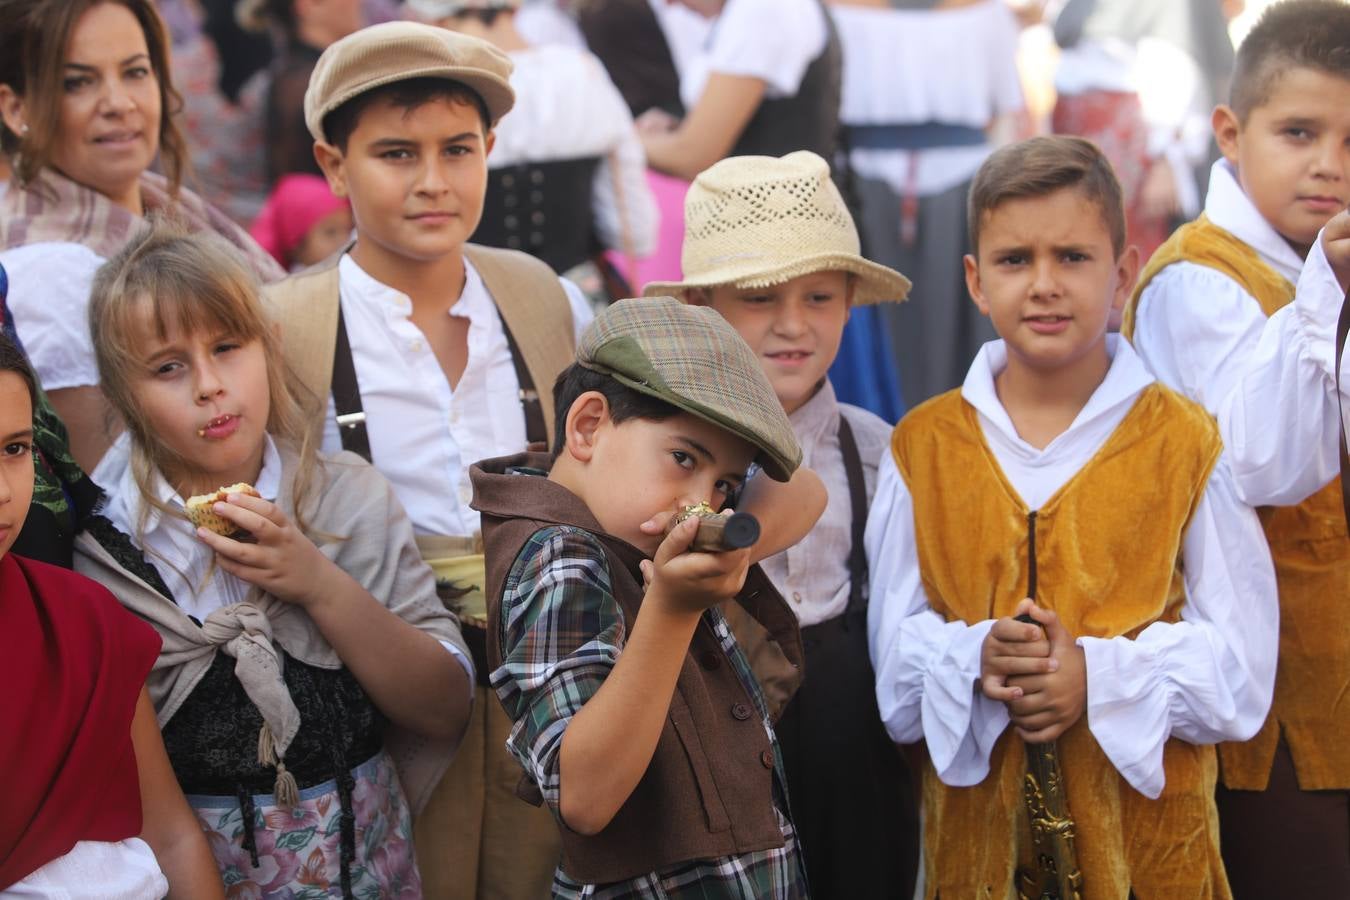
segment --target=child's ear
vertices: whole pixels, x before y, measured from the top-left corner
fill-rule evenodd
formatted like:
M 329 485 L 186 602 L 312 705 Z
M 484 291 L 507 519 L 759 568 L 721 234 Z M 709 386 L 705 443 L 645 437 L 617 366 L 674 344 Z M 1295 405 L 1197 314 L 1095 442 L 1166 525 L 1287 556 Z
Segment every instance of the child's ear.
M 1117 271 L 1117 282 L 1111 306 L 1112 310 L 1122 312 L 1133 292 L 1140 269 L 1140 253 L 1138 247 L 1130 244 L 1116 261 Z
M 599 391 L 589 391 L 578 396 L 569 409 L 565 422 L 565 445 L 567 453 L 580 462 L 589 462 L 594 455 L 597 435 L 603 425 L 611 421 L 607 398 Z
M 490 155 L 495 145 L 495 129 L 488 129 L 485 134 L 484 139 L 484 157 L 490 156 Z
M 712 306 L 711 292 L 705 288 L 688 288 L 683 293 L 683 302 L 692 306 Z
M 1238 140 L 1241 130 L 1241 123 L 1236 113 L 1231 107 L 1221 104 L 1214 109 L 1211 120 L 1213 133 L 1218 147 L 1221 153 L 1230 164 L 1236 167 L 1238 160 Z
M 968 291 L 972 300 L 981 314 L 987 317 L 990 315 L 989 305 L 983 293 L 981 279 L 977 261 L 974 255 L 968 254 L 962 256 L 966 283 Z
M 332 145 L 322 141 L 316 141 L 313 148 L 314 157 L 325 177 L 333 194 L 338 197 L 348 197 L 345 174 L 344 159 L 344 154 Z

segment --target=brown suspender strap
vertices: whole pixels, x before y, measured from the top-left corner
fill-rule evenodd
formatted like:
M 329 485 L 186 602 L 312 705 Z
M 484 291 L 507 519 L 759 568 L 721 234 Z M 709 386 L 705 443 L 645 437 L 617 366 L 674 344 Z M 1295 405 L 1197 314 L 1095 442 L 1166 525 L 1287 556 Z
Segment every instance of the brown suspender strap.
M 368 462 L 372 460 L 365 415 L 344 317 L 339 302 L 337 317 L 335 346 L 332 371 L 331 387 L 340 439 L 344 449 L 358 454 Z
M 1347 446 L 1341 388 L 1341 376 L 1342 360 L 1350 328 L 1350 292 L 1348 290 L 1338 318 L 1336 337 L 1334 369 L 1335 375 L 1335 395 L 1339 426 L 1338 433 L 1340 456 L 1341 486 L 1343 505 L 1348 530 L 1350 528 L 1350 456 L 1347 452 Z
M 557 275 L 539 260 L 519 252 L 468 244 L 463 252 L 482 278 L 523 361 L 538 398 L 548 443 L 552 444 L 554 421 L 553 386 L 559 374 L 572 363 L 575 355 L 574 330 L 570 303 Z M 521 388 L 525 390 L 526 379 L 520 378 Z
M 862 462 L 852 430 L 841 410 L 839 417 L 838 435 L 849 491 L 851 507 L 851 547 L 848 562 L 851 589 L 847 615 L 855 615 L 865 612 L 868 600 L 868 584 L 869 576 L 864 541 L 868 507 L 868 500 Z M 846 617 L 845 628 L 850 624 Z
M 527 444 L 548 446 L 548 438 L 549 430 L 539 394 L 530 371 L 510 328 L 503 317 L 502 324 L 518 383 L 518 395 L 521 403 L 525 426 Z

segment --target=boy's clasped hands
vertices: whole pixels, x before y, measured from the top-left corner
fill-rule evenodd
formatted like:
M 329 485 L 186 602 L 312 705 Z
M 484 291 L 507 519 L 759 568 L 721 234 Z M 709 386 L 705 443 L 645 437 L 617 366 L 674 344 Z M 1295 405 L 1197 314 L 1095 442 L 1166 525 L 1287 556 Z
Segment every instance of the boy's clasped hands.
M 1018 737 L 1029 743 L 1044 743 L 1054 740 L 1070 728 L 1083 714 L 1086 702 L 1086 670 L 1084 653 L 1053 612 L 1037 606 L 1032 599 L 1023 599 L 1011 616 L 997 619 L 982 645 L 980 689 L 985 696 L 1006 705 Z M 1037 624 L 1018 621 L 1016 616 L 1030 615 Z

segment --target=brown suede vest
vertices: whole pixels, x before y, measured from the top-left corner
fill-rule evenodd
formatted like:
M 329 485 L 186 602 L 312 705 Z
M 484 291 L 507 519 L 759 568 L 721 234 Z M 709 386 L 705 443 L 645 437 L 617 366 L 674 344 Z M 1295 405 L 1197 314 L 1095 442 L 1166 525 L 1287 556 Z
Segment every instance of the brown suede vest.
M 1038 602 L 1055 611 L 1073 636 L 1134 636 L 1153 622 L 1176 622 L 1185 597 L 1179 563 L 1183 536 L 1221 449 L 1216 427 L 1204 410 L 1158 384 L 1146 388 L 1100 451 L 1035 513 Z M 911 412 L 895 430 L 891 450 L 913 498 L 921 581 L 934 611 L 951 621 L 976 622 L 1009 615 L 1028 590 L 1030 512 L 1007 480 L 985 442 L 976 413 L 957 390 L 940 396 Z M 1215 749 L 1171 739 L 1164 746 L 1165 787 L 1159 799 L 1149 800 L 1129 786 L 1096 743 L 1084 716 L 1058 740 L 1069 808 L 1076 822 L 1077 850 L 1088 898 L 1161 897 L 1229 897 L 1218 849 L 1217 814 L 1212 800 L 1216 774 Z M 926 872 L 929 898 L 1007 897 L 1016 866 L 1031 864 L 1029 829 L 1022 791 L 1026 763 L 1024 743 L 1009 728 L 994 746 L 989 777 L 971 788 L 942 785 L 929 764 L 924 786 Z
M 562 869 L 575 880 L 596 885 L 621 881 L 687 861 L 733 855 L 784 846 L 773 808 L 774 751 L 759 716 L 744 713 L 755 708 L 706 618 L 699 625 L 686 654 L 663 730 L 649 767 L 633 793 L 606 829 L 594 836 L 581 836 L 560 823 L 563 850 Z M 536 531 L 554 525 L 571 525 L 592 533 L 603 544 L 614 595 L 630 628 L 639 613 L 643 592 L 639 563 L 645 556 L 630 544 L 605 534 L 583 502 L 571 492 L 545 478 L 503 473 L 509 467 L 549 468 L 546 454 L 522 454 L 483 462 L 473 466 L 474 507 L 480 511 L 487 558 L 488 659 L 494 669 L 502 664 L 501 600 L 506 579 L 523 546 Z M 768 630 L 792 663 L 801 666 L 802 650 L 796 617 L 758 566 L 753 566 L 737 601 Z
M 1229 789 L 1265 790 L 1281 731 L 1293 758 L 1301 789 L 1350 789 L 1350 743 L 1343 738 L 1350 727 L 1350 616 L 1345 615 L 1344 598 L 1350 595 L 1350 541 L 1346 541 L 1339 477 L 1301 503 L 1291 507 L 1263 507 L 1258 510 L 1275 563 L 1280 599 L 1280 644 L 1273 707 L 1261 731 L 1249 742 L 1220 744 L 1221 778 Z M 1183 260 L 1216 269 L 1236 281 L 1269 316 L 1293 300 L 1295 287 L 1261 260 L 1253 249 L 1203 216 L 1179 229 L 1154 255 L 1141 276 L 1126 313 L 1124 334 L 1132 335 L 1135 310 L 1141 292 L 1164 267 Z

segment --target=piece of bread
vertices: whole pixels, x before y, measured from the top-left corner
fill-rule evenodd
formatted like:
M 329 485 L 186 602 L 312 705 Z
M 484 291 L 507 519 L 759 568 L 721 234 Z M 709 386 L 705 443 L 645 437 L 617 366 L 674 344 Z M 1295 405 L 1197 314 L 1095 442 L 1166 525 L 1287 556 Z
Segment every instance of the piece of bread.
M 213 506 L 216 502 L 224 502 L 230 493 L 261 497 L 255 488 L 247 483 L 238 483 L 218 489 L 214 493 L 191 496 L 186 502 L 185 507 L 189 518 L 195 526 L 204 528 L 223 536 L 234 538 L 250 534 L 244 529 L 240 528 L 234 523 L 214 513 Z

